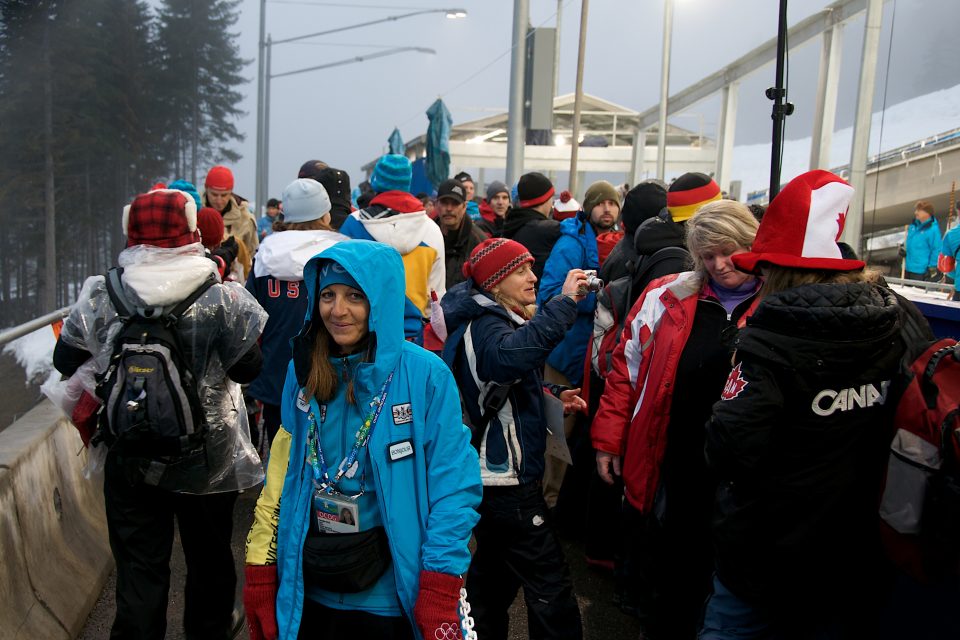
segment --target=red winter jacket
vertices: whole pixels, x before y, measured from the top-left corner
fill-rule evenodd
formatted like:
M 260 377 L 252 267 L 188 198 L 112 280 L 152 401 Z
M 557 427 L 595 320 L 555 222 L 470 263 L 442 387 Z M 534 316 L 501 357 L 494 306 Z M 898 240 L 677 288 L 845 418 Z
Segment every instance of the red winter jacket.
M 594 449 L 623 457 L 622 468 L 626 497 L 632 506 L 642 513 L 649 513 L 652 509 L 666 447 L 666 436 L 674 390 L 673 385 L 680 356 L 690 334 L 703 279 L 696 271 L 666 276 L 652 281 L 631 309 L 626 319 L 621 340 L 613 354 L 612 365 L 598 411 L 592 424 L 591 433 Z

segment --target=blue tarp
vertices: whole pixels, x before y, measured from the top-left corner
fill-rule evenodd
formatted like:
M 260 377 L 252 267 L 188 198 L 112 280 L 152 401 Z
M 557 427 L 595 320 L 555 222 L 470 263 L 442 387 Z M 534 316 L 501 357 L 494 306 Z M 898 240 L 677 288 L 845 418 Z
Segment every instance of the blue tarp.
M 452 117 L 442 100 L 438 98 L 426 111 L 429 122 L 426 138 L 426 175 L 431 184 L 436 187 L 449 177 L 450 156 L 449 151 L 449 138 L 452 125 Z

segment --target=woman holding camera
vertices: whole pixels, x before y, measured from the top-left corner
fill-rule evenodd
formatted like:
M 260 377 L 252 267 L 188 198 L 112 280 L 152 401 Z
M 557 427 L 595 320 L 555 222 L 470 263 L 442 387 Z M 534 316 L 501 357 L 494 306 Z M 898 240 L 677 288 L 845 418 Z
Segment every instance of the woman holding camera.
M 541 487 L 547 438 L 547 403 L 563 404 L 561 413 L 582 410 L 586 406 L 576 390 L 544 383 L 541 371 L 549 353 L 562 339 L 577 317 L 577 303 L 585 297 L 586 275 L 581 269 L 569 270 L 559 295 L 548 301 L 533 315 L 537 280 L 531 268 L 535 259 L 521 243 L 500 238 L 485 240 L 474 249 L 463 270 L 467 280 L 450 289 L 441 301 L 449 333 L 443 356 L 455 374 L 479 452 L 484 493 L 480 508 L 481 519 L 474 532 L 478 543 L 467 580 L 479 638 L 506 639 L 508 626 L 508 610 L 519 588 L 523 586 L 531 638 L 582 638 L 581 619 L 565 557 L 549 521 Z M 551 424 L 554 430 L 562 429 L 562 424 Z
M 453 376 L 438 358 L 403 339 L 404 279 L 401 256 L 390 246 L 367 241 L 342 241 L 309 260 L 302 273 L 309 304 L 302 331 L 295 339 L 281 402 L 282 425 L 272 445 L 266 479 L 247 544 L 244 602 L 252 639 L 337 638 L 345 637 L 398 639 L 459 637 L 458 604 L 463 575 L 471 559 L 467 545 L 476 519 L 481 490 L 476 457 L 464 427 Z
M 600 477 L 609 484 L 622 471 L 626 497 L 623 515 L 627 581 L 626 592 L 648 632 L 656 637 L 693 637 L 703 602 L 710 591 L 711 562 L 710 521 L 714 490 L 704 459 L 704 427 L 730 370 L 730 344 L 722 335 L 744 318 L 754 301 L 761 281 L 734 268 L 732 256 L 750 251 L 758 224 L 746 206 L 734 201 L 722 200 L 703 205 L 686 224 L 686 243 L 694 261 L 694 270 L 661 278 L 650 284 L 629 312 L 591 433 Z

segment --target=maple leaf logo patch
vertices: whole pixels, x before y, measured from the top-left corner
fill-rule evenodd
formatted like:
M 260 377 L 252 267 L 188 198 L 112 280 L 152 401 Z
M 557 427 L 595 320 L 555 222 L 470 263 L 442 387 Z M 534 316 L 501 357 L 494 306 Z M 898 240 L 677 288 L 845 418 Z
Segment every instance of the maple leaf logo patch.
M 742 376 L 741 369 L 741 363 L 737 363 L 732 369 L 724 386 L 721 396 L 721 400 L 730 400 L 736 398 L 741 393 L 748 383 Z
M 838 226 L 838 230 L 836 235 L 835 242 L 839 242 L 844 229 L 845 223 L 845 219 L 848 211 L 838 213 L 836 222 Z

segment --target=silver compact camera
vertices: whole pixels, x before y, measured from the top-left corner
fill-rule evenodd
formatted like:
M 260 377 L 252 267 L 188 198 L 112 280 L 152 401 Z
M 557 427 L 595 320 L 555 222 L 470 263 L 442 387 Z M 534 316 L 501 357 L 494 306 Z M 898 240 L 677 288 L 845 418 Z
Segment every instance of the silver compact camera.
M 597 270 L 585 270 L 586 280 L 585 284 L 580 287 L 579 295 L 584 295 L 590 292 L 599 292 L 604 286 L 604 281 L 597 276 Z

